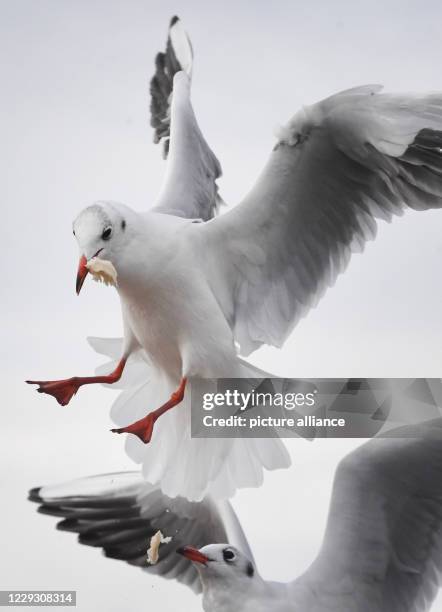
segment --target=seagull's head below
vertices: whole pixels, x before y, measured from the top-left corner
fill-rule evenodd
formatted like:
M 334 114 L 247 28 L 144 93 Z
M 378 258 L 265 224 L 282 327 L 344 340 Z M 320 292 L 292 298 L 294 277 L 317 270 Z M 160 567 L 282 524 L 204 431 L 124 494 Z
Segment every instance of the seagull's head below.
M 210 544 L 199 549 L 189 546 L 184 546 L 176 551 L 180 554 L 193 562 L 201 577 L 202 583 L 207 585 L 210 580 L 226 580 L 233 584 L 235 581 L 248 582 L 256 577 L 256 572 L 253 563 L 240 551 L 236 547 L 226 544 Z
M 87 263 L 95 256 L 109 261 L 118 269 L 118 258 L 128 241 L 128 234 L 130 234 L 130 224 L 128 219 L 131 211 L 126 206 L 113 202 L 98 202 L 86 208 L 78 215 L 73 224 L 73 233 L 78 243 L 80 250 L 80 260 L 77 273 L 76 290 L 78 295 L 88 273 Z

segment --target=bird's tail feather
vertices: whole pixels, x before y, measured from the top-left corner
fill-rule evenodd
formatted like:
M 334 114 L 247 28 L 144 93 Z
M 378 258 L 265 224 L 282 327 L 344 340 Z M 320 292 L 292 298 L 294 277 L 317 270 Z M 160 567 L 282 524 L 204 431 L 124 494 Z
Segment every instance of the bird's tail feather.
M 190 426 L 190 399 L 187 393 L 182 403 L 158 419 L 151 442 L 145 446 L 136 436 L 128 435 L 125 443 L 126 451 L 131 459 L 142 466 L 143 475 L 148 482 L 161 485 L 162 492 L 171 497 L 182 496 L 192 501 L 199 501 L 208 494 L 216 498 L 232 497 L 238 488 L 257 487 L 262 484 L 265 469 L 272 470 L 290 467 L 290 457 L 283 443 L 278 437 L 260 438 L 214 438 L 208 439 L 191 437 Z M 166 377 L 147 363 L 140 354 L 130 358 L 118 387 L 122 390 L 111 408 L 111 418 L 119 426 L 124 426 L 142 418 L 149 412 L 168 400 L 174 390 Z M 112 362 L 100 367 L 100 372 L 110 372 L 121 354 L 122 340 L 91 338 L 88 343 L 98 352 L 111 358 Z M 261 378 L 265 373 L 244 361 L 238 360 L 238 378 Z

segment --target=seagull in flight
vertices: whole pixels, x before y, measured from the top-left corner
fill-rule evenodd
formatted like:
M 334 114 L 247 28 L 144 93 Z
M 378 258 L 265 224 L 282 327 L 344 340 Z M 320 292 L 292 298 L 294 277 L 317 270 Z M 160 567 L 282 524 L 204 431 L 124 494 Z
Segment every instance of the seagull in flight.
M 205 612 L 302 612 L 425 612 L 429 610 L 441 584 L 442 562 L 442 419 L 437 419 L 420 424 L 405 426 L 389 432 L 389 437 L 372 439 L 353 451 L 340 462 L 336 471 L 327 524 L 322 545 L 316 559 L 304 574 L 289 583 L 271 582 L 261 577 L 240 524 L 229 502 L 207 498 L 197 504 L 181 498 L 167 499 L 159 489 L 145 482 L 139 474 L 123 473 L 88 478 L 57 486 L 33 489 L 29 497 L 40 504 L 39 512 L 63 518 L 57 528 L 78 533 L 80 543 L 103 548 L 105 556 L 124 560 L 147 571 L 188 585 L 197 593 L 203 593 L 202 604 Z M 173 539 L 159 549 L 159 564 L 152 566 L 145 564 L 150 536 L 158 529 Z M 267 555 L 277 555 L 278 551 L 268 550 Z
M 195 378 L 254 378 L 263 374 L 242 359 L 263 345 L 281 347 L 297 323 L 344 271 L 352 253 L 362 250 L 366 241 L 374 238 L 378 219 L 388 220 L 407 209 L 424 210 L 442 207 L 442 94 L 404 95 L 383 93 L 380 85 L 368 85 L 344 91 L 298 111 L 279 132 L 266 166 L 245 199 L 224 214 L 217 214 L 222 202 L 216 185 L 222 169 L 198 126 L 190 98 L 193 57 L 192 46 L 177 16 L 170 23 L 166 52 L 157 54 L 155 74 L 151 82 L 151 125 L 167 161 L 164 184 L 154 207 L 141 213 L 117 202 L 97 202 L 80 212 L 72 227 L 81 252 L 76 284 L 79 293 L 88 274 L 90 263 L 96 257 L 111 263 L 117 273 L 117 290 L 121 300 L 124 340 L 93 340 L 96 350 L 112 357 L 113 368 L 100 371 L 99 375 L 52 381 L 31 380 L 39 392 L 51 395 L 65 406 L 82 386 L 94 383 L 114 384 L 125 389 L 111 411 L 117 426 L 112 432 L 130 434 L 126 447 L 128 454 L 143 467 L 144 478 L 153 483 L 161 482 L 165 493 L 199 500 L 209 492 L 228 497 L 239 487 L 261 485 L 264 469 L 277 469 L 289 466 L 289 457 L 279 437 L 262 440 L 196 440 L 190 438 L 188 382 Z

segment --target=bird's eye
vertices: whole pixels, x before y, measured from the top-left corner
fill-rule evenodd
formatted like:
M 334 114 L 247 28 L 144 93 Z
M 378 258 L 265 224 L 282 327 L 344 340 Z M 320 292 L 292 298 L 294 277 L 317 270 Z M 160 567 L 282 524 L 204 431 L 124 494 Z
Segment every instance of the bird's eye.
M 75 237 L 76 233 L 75 235 L 75 230 L 73 230 L 73 234 Z
M 224 561 L 229 562 L 234 560 L 236 555 L 235 554 L 231 549 L 224 549 L 223 551 L 223 555 Z
M 112 232 L 112 228 L 110 227 L 106 227 L 108 228 L 105 228 L 101 236 L 102 239 L 105 240 L 109 240 L 111 236 Z

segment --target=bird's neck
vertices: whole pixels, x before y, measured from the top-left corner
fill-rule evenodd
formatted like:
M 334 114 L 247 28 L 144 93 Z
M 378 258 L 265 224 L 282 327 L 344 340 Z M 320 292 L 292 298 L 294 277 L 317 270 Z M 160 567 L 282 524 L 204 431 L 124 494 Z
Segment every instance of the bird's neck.
M 206 612 L 242 612 L 262 612 L 265 610 L 272 610 L 273 591 L 268 585 L 259 575 L 255 575 L 252 579 L 246 577 L 232 585 L 231 581 L 222 579 L 206 581 L 203 580 L 203 607 Z
M 116 265 L 118 273 L 127 280 L 136 282 L 141 279 L 136 277 L 141 275 L 144 280 L 150 276 L 160 276 L 171 260 L 178 255 L 184 228 L 192 222 L 186 219 L 176 218 L 169 215 L 150 212 L 148 213 L 137 214 L 135 227 L 130 228 L 130 240 L 122 251 Z

